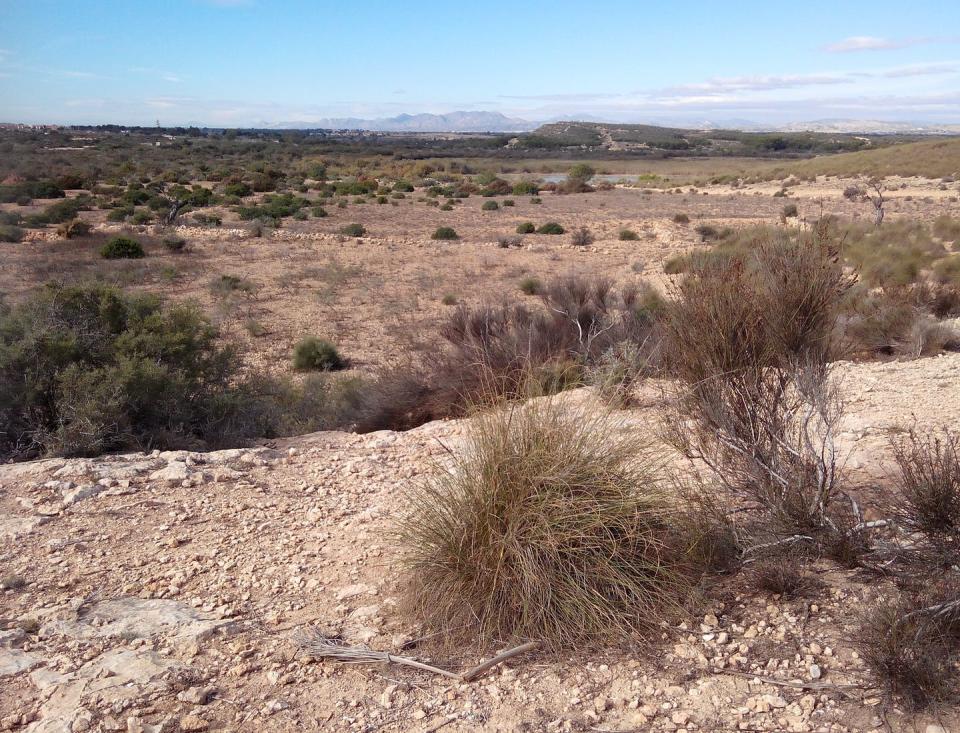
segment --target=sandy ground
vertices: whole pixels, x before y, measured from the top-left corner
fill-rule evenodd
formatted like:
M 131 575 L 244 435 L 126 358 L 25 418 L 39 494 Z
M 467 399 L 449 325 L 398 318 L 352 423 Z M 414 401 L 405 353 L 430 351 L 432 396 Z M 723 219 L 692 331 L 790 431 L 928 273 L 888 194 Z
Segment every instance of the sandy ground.
M 0 595 L 0 712 L 0 728 L 35 732 L 101 730 L 361 731 L 510 730 L 655 730 L 854 731 L 959 729 L 960 717 L 942 710 L 938 718 L 906 716 L 874 689 L 851 643 L 852 616 L 877 587 L 856 573 L 824 562 L 815 569 L 824 586 L 792 601 L 730 590 L 704 603 L 696 617 L 648 642 L 594 650 L 559 658 L 531 653 L 468 685 L 396 666 L 355 666 L 313 661 L 290 641 L 298 629 L 314 627 L 357 643 L 462 669 L 490 650 L 442 650 L 396 609 L 402 571 L 389 531 L 404 506 L 404 489 L 461 439 L 467 421 L 445 421 L 404 433 L 319 433 L 286 440 L 271 447 L 204 454 L 177 452 L 34 462 L 0 467 L 0 563 L 6 576 L 23 580 Z M 904 427 L 950 425 L 960 420 L 960 354 L 900 363 L 839 365 L 849 410 L 840 435 L 849 467 L 867 493 L 882 472 L 887 439 Z M 627 430 L 651 420 L 659 391 L 650 384 L 643 408 L 624 413 Z M 562 399 L 592 399 L 586 389 Z

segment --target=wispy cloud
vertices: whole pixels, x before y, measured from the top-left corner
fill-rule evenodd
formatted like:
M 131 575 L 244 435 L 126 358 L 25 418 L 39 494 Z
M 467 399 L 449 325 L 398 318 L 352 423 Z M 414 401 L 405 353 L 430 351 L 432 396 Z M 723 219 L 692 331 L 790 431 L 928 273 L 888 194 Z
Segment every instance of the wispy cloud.
M 730 77 L 722 78 L 718 77 L 709 79 L 705 82 L 679 85 L 660 90 L 660 94 L 666 96 L 685 96 L 691 94 L 703 94 L 710 95 L 749 91 L 766 91 L 813 86 L 849 83 L 851 79 L 846 73 L 830 74 L 782 75 L 761 75 Z
M 897 39 L 863 35 L 865 36 L 851 36 L 834 43 L 823 46 L 822 50 L 833 53 L 848 53 L 868 51 L 896 50 L 920 45 L 935 44 L 950 44 L 960 42 L 960 36 L 927 36 L 903 38 Z

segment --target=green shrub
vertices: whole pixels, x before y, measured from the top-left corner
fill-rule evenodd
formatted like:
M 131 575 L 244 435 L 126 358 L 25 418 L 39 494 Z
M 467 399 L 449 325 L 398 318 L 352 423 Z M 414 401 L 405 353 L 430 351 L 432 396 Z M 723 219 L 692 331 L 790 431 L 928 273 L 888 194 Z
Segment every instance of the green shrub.
M 784 218 L 794 218 L 798 216 L 798 208 L 796 204 L 791 203 L 784 206 L 781 212 L 781 216 Z
M 685 213 L 677 213 L 672 217 L 672 221 L 677 224 L 684 225 L 689 224 L 691 218 Z
M 441 302 L 444 305 L 448 306 L 457 305 L 458 299 L 456 295 L 448 293 L 442 297 Z
M 188 242 L 182 237 L 168 237 L 163 239 L 163 244 L 170 252 L 181 252 L 185 250 Z
M 333 344 L 323 339 L 313 336 L 303 337 L 295 346 L 293 353 L 293 367 L 299 371 L 332 371 L 344 368 L 345 364 L 342 358 Z
M 352 223 L 342 226 L 339 230 L 340 235 L 355 237 L 362 237 L 366 235 L 366 230 L 364 226 L 358 223 Z
M 434 240 L 456 240 L 460 238 L 454 229 L 450 227 L 438 227 L 431 237 Z
M 558 223 L 554 222 L 546 222 L 536 230 L 538 234 L 555 235 L 561 235 L 565 233 L 565 229 Z
M 539 192 L 539 188 L 538 184 L 532 181 L 519 181 L 512 188 L 512 194 L 517 196 L 524 195 L 535 195 Z
M 495 201 L 486 201 L 481 205 L 481 210 L 486 211 L 495 211 L 500 208 L 499 204 Z
M 445 205 L 440 206 L 440 210 L 443 211 L 452 211 L 454 207 L 452 205 L 448 204 L 443 204 Z
M 0 308 L 0 433 L 0 454 L 9 457 L 28 457 L 40 453 L 74 455 L 88 455 L 116 449 L 189 448 L 220 445 L 260 433 L 264 426 L 250 413 L 245 389 L 240 380 L 240 365 L 233 351 L 220 345 L 217 333 L 195 308 L 183 305 L 165 307 L 156 297 L 147 295 L 128 296 L 105 286 L 70 287 L 55 284 L 39 290 L 15 308 Z
M 520 281 L 519 289 L 526 295 L 539 295 L 543 290 L 543 284 L 537 277 L 526 277 Z
M 515 205 L 515 201 L 511 199 L 505 199 L 502 203 L 503 208 L 504 207 L 514 207 Z
M 224 193 L 229 196 L 234 196 L 242 198 L 252 194 L 252 188 L 247 183 L 241 182 L 234 182 L 226 185 L 224 188 Z
M 618 239 L 621 241 L 635 241 L 639 239 L 639 236 L 636 231 L 629 229 L 621 229 L 618 233 Z
M 402 180 L 398 180 L 393 186 L 393 191 L 396 192 L 407 193 L 414 192 L 415 188 L 410 182 Z
M 136 211 L 130 219 L 131 223 L 137 225 L 141 225 L 146 224 L 152 221 L 152 217 L 149 212 L 143 211 Z
M 145 257 L 145 253 L 141 244 L 137 241 L 127 237 L 119 236 L 111 239 L 101 248 L 100 253 L 103 258 L 108 259 L 133 259 Z
M 542 199 L 539 197 L 533 197 L 530 199 L 530 203 L 536 205 L 542 204 Z
M 524 222 L 517 225 L 516 230 L 517 234 L 528 234 L 536 232 L 536 226 L 531 222 Z
M 18 243 L 23 240 L 25 233 L 20 227 L 8 224 L 0 224 L 0 242 L 13 243 Z
M 134 208 L 131 206 L 120 206 L 110 210 L 107 215 L 107 221 L 114 222 L 120 222 L 124 221 L 134 213 Z
M 328 216 L 328 213 L 323 206 L 314 206 L 311 210 L 313 217 L 318 218 L 324 218 Z

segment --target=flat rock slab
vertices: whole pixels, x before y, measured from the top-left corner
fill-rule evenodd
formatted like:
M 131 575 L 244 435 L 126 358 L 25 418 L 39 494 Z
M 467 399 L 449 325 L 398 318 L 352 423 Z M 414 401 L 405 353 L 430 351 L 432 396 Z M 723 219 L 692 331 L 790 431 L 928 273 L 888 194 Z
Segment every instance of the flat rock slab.
M 84 612 L 79 620 L 54 620 L 43 626 L 42 634 L 60 634 L 76 638 L 107 637 L 120 636 L 142 638 L 160 636 L 181 642 L 202 641 L 218 631 L 227 631 L 234 625 L 234 621 L 221 619 L 203 613 L 181 602 L 167 599 L 146 599 L 129 597 L 97 602 Z
M 83 705 L 87 697 L 95 695 L 99 705 L 109 705 L 133 699 L 145 693 L 161 689 L 164 675 L 180 668 L 180 665 L 151 651 L 112 649 L 88 662 L 75 672 L 68 675 L 33 675 L 32 679 L 39 689 L 49 690 L 49 697 L 40 710 L 40 719 L 27 727 L 28 733 L 71 733 L 74 727 L 74 721 L 85 712 Z
M 15 675 L 32 669 L 42 663 L 43 660 L 16 648 L 8 648 L 0 647 L 0 677 L 5 677 Z
M 21 516 L 0 514 L 0 538 L 6 538 L 15 539 L 21 536 L 29 534 L 34 529 L 45 521 L 46 517 L 35 515 Z

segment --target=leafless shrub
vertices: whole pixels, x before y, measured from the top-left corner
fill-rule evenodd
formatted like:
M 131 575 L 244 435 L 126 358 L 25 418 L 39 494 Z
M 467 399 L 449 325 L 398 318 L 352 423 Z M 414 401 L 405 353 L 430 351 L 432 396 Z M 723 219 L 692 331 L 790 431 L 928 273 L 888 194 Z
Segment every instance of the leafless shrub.
M 572 232 L 571 237 L 571 243 L 575 246 L 590 246 L 595 240 L 593 234 L 585 227 L 580 227 Z

